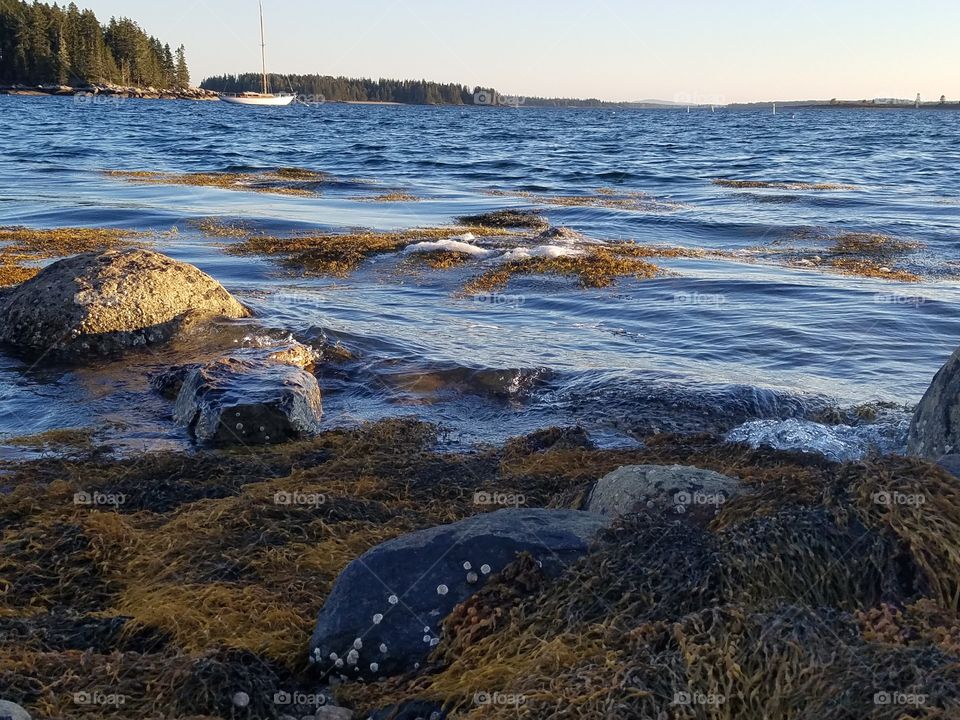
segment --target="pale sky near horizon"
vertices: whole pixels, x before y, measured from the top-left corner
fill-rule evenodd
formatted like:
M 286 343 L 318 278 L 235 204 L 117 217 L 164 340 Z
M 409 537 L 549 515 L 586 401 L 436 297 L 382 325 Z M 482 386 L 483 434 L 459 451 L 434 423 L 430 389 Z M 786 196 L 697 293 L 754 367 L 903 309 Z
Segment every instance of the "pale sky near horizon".
M 359 0 L 333 3 L 322 0 L 265 0 L 268 71 L 430 80 L 496 87 L 500 92 L 526 96 L 597 97 L 610 100 L 659 99 L 718 104 L 752 100 L 899 97 L 960 98 L 960 3 L 956 0 L 805 0 L 673 0 L 488 0 L 480 3 L 463 0 Z M 208 75 L 260 70 L 257 0 L 76 0 L 79 6 L 92 8 L 103 23 L 112 15 L 132 17 L 150 33 L 173 46 L 184 43 L 195 84 Z

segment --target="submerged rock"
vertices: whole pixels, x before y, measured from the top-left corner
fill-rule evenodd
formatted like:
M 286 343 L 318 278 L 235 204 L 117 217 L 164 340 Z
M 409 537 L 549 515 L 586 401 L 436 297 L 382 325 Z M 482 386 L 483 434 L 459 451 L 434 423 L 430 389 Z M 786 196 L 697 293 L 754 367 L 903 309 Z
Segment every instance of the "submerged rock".
M 38 274 L 0 297 L 0 341 L 32 352 L 48 352 L 69 358 L 115 354 L 131 348 L 165 342 L 187 325 L 220 317 L 238 318 L 249 316 L 249 311 L 228 293 L 218 282 L 195 267 L 142 248 L 82 254 L 52 263 Z
M 708 470 L 686 466 L 641 465 L 637 466 L 623 466 L 601 478 L 596 484 L 589 495 L 586 505 L 588 511 L 606 516 L 617 517 L 642 510 L 653 509 L 677 513 L 712 516 L 720 506 L 742 492 L 740 480 Z
M 489 576 L 511 563 L 518 553 L 526 551 L 543 564 L 544 571 L 554 574 L 586 552 L 595 535 L 610 522 L 609 518 L 578 510 L 507 509 L 404 535 L 373 548 L 344 568 L 321 610 L 310 645 L 310 660 L 325 672 L 347 679 L 374 679 L 415 669 L 439 642 L 440 625 L 454 608 L 482 587 Z
M 935 375 L 929 387 L 917 407 L 909 429 L 908 440 L 908 453 L 925 458 L 937 459 L 944 455 L 957 453 L 960 448 L 960 349 L 958 349 Z
M 242 360 L 264 365 L 277 363 L 308 370 L 312 369 L 321 358 L 321 354 L 311 346 L 299 342 L 291 338 L 280 342 L 275 341 L 271 342 L 259 341 L 255 347 L 242 348 L 231 353 L 229 357 L 236 360 Z M 184 382 L 191 373 L 202 366 L 202 362 L 175 366 L 151 375 L 150 384 L 154 391 L 167 398 L 173 400 L 177 398 Z
M 300 367 L 275 361 L 235 357 L 227 357 L 190 369 L 183 379 L 177 397 L 174 415 L 176 422 L 191 429 L 197 441 L 217 445 L 254 445 L 278 443 L 310 436 L 319 432 L 322 413 L 321 392 L 315 376 Z

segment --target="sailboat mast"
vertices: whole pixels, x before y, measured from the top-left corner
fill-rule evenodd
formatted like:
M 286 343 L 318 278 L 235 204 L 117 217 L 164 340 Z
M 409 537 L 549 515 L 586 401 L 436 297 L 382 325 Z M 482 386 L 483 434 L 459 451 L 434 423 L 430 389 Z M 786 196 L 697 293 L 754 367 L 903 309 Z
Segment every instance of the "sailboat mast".
M 262 2 L 259 2 L 260 19 L 261 41 L 262 76 L 262 93 L 267 95 L 267 80 L 265 64 L 265 52 L 264 29 L 263 21 Z

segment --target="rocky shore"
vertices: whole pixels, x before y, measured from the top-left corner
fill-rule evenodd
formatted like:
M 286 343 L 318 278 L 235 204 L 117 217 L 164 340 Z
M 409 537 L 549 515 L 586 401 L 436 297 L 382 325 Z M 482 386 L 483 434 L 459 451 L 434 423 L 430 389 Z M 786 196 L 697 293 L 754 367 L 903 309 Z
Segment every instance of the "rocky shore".
M 768 720 L 951 718 L 960 714 L 960 485 L 955 470 L 957 355 L 945 365 L 917 409 L 910 435 L 912 457 L 886 456 L 842 464 L 818 455 L 744 446 L 709 433 L 650 435 L 632 449 L 601 449 L 579 428 L 551 428 L 492 447 L 453 452 L 442 444 L 440 428 L 407 418 L 338 429 L 324 428 L 317 369 L 326 361 L 316 350 L 292 340 L 280 347 L 234 349 L 153 376 L 153 389 L 170 401 L 170 417 L 191 431 L 196 451 L 120 458 L 93 444 L 32 461 L 0 464 L 0 712 L 21 718 L 295 718 L 375 720 L 649 718 Z M 216 323 L 257 322 L 212 276 L 148 249 L 111 249 L 62 259 L 0 296 L 0 338 L 5 350 L 77 365 L 166 345 L 182 334 Z
M 76 87 L 64 85 L 34 85 L 14 84 L 12 85 L 0 85 L 0 95 L 61 96 L 73 96 L 79 101 L 95 102 L 100 101 L 116 101 L 125 99 L 204 100 L 217 100 L 219 96 L 214 92 L 195 87 L 175 89 L 165 88 L 123 86 L 110 84 L 97 84 Z

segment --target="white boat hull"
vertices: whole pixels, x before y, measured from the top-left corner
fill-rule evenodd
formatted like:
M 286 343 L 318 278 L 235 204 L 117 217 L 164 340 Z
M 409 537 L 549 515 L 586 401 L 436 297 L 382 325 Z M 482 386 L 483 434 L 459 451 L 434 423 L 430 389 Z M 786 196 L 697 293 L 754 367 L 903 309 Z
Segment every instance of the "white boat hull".
M 221 100 L 228 103 L 242 105 L 265 106 L 286 106 L 292 103 L 296 99 L 296 95 L 274 95 L 248 94 L 246 95 L 220 95 Z

